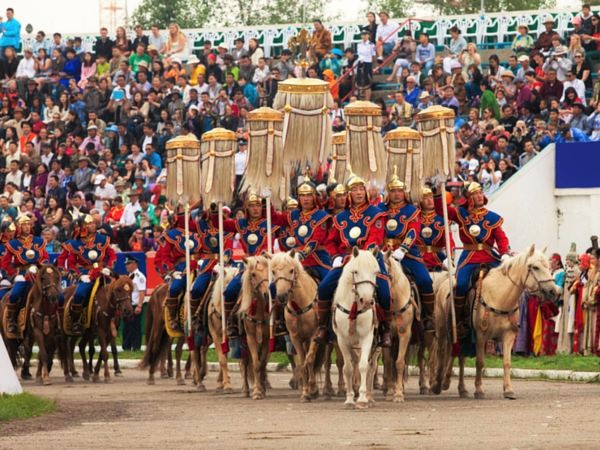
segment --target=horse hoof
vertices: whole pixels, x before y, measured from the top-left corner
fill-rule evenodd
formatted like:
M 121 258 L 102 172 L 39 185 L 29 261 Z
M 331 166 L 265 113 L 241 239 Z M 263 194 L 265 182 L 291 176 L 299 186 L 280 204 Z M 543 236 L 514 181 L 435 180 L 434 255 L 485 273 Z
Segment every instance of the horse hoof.
M 337 397 L 339 398 L 343 398 L 346 397 L 346 390 L 344 389 L 339 389 L 337 393 Z
M 75 370 L 71 372 L 71 376 L 75 378 L 76 378 L 80 376 L 78 372 L 79 371 L 75 371 Z
M 429 388 L 427 387 L 420 387 L 420 395 L 425 395 L 429 394 Z
M 200 392 L 206 392 L 207 390 L 205 386 L 204 387 L 203 383 L 199 383 L 196 388 L 197 391 Z
M 444 382 L 442 386 L 442 390 L 445 391 L 449 389 L 450 387 L 450 381 L 446 382 Z
M 153 379 L 148 379 L 147 381 L 147 385 L 155 385 L 155 380 Z
M 114 382 L 113 381 L 110 377 L 105 377 L 104 379 L 104 383 L 106 384 L 110 384 Z
M 30 380 L 32 379 L 32 375 L 30 373 L 26 372 L 22 372 L 21 375 L 21 379 L 24 380 Z
M 184 379 L 192 379 L 192 374 L 190 372 L 186 372 L 184 376 Z
M 288 384 L 290 388 L 290 389 L 295 390 L 299 389 L 298 388 L 298 383 L 293 377 L 289 382 Z
M 36 376 L 35 384 L 38 385 L 42 385 L 43 383 L 42 384 L 42 380 L 41 378 L 37 378 Z
M 264 399 L 264 395 L 261 393 L 256 393 L 258 394 L 253 394 L 252 399 L 253 400 L 260 400 Z
M 355 407 L 355 409 L 360 410 L 364 410 L 368 409 L 369 405 L 369 403 L 368 402 L 364 402 L 358 401 L 360 402 L 356 402 Z
M 177 385 L 184 385 L 186 384 L 184 379 L 182 378 L 178 378 L 177 381 Z
M 233 394 L 233 388 L 229 387 L 227 387 L 223 389 L 222 393 L 226 395 Z
M 92 381 L 95 382 L 95 383 L 100 381 L 100 379 L 99 375 L 93 375 L 92 377 Z
M 84 372 L 82 376 L 83 379 L 87 381 L 91 380 L 90 379 L 90 374 L 86 372 Z
M 265 388 L 268 389 L 272 389 L 272 387 L 269 381 L 267 380 L 265 384 Z
M 115 377 L 123 377 L 123 375 L 121 371 L 115 371 L 114 374 Z
M 222 394 L 224 390 L 223 386 L 218 386 L 217 388 L 216 386 L 215 392 L 218 394 Z
M 476 399 L 480 400 L 485 398 L 485 396 L 484 392 L 475 392 L 474 397 Z
M 306 395 L 302 395 L 300 399 L 302 403 L 310 403 L 311 401 L 311 400 L 310 396 Z
M 160 377 L 162 379 L 168 379 L 169 377 L 168 373 L 165 371 L 163 372 L 161 372 Z
M 504 392 L 504 398 L 512 400 L 514 400 L 516 399 L 516 395 L 511 391 L 506 391 L 508 392 Z
M 394 395 L 393 400 L 394 403 L 403 403 L 404 401 L 404 396 L 402 395 Z
M 348 409 L 354 409 L 356 405 L 357 404 L 353 401 L 349 401 L 347 400 L 344 404 L 345 408 Z
M 52 381 L 48 378 L 47 379 L 43 379 L 43 385 L 47 386 L 52 385 Z
M 69 375 L 70 376 L 65 376 L 65 383 L 74 383 L 74 381 L 73 377 Z
M 315 391 L 310 393 L 310 396 L 312 400 L 315 400 L 319 398 L 319 391 L 317 390 Z
M 462 390 L 464 391 L 459 391 L 459 397 L 462 398 L 468 398 L 469 396 L 469 392 L 466 390 Z
M 244 392 L 242 393 L 245 398 L 249 398 L 250 397 L 250 393 L 246 391 L 247 392 Z

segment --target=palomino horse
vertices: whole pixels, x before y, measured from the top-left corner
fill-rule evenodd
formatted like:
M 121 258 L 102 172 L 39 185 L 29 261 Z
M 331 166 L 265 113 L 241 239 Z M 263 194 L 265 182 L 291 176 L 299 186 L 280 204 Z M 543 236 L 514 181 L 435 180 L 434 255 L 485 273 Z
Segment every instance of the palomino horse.
M 384 360 L 384 366 L 387 398 L 396 402 L 404 402 L 404 378 L 407 354 L 412 335 L 412 327 L 417 311 L 416 305 L 411 297 L 411 286 L 407 277 L 403 272 L 401 264 L 391 256 L 391 251 L 387 251 L 385 257 L 385 261 L 390 280 L 392 321 L 391 325 L 392 339 L 392 347 L 383 350 Z
M 159 365 L 163 365 L 165 360 L 169 359 L 169 367 L 168 372 L 172 374 L 171 346 L 172 340 L 169 336 L 165 328 L 164 315 L 164 304 L 168 291 L 168 283 L 162 283 L 155 288 L 150 297 L 146 313 L 146 325 L 145 329 L 146 343 L 146 347 L 143 358 L 138 367 L 140 370 L 148 369 L 148 374 L 147 385 L 155 385 L 154 373 Z M 181 368 L 181 362 L 183 351 L 183 345 L 186 339 L 178 338 L 176 346 L 176 381 L 178 385 L 184 385 L 185 383 Z
M 242 279 L 241 301 L 238 314 L 243 323 L 253 374 L 253 385 L 252 400 L 259 400 L 265 397 L 267 385 L 267 376 L 266 369 L 269 353 L 269 313 L 268 309 L 269 281 L 269 260 L 264 256 L 256 256 L 245 259 L 246 267 Z M 246 388 L 247 379 L 245 375 L 243 388 Z
M 121 275 L 110 281 L 108 276 L 101 280 L 94 298 L 88 300 L 93 303 L 90 326 L 84 331 L 79 342 L 79 348 L 83 366 L 83 379 L 89 379 L 93 367 L 92 381 L 99 382 L 99 373 L 102 363 L 104 363 L 104 382 L 110 382 L 110 376 L 108 362 L 108 353 L 107 349 L 110 344 L 112 333 L 112 322 L 118 311 L 127 318 L 132 312 L 131 298 L 133 291 L 133 282 L 127 275 Z M 100 351 L 97 363 L 94 368 L 92 361 L 86 358 L 85 345 L 92 347 L 96 336 L 99 338 Z M 64 368 L 66 377 L 66 371 L 74 367 L 72 347 L 67 347 L 69 362 L 68 367 Z M 70 286 L 65 293 L 65 304 L 68 305 L 68 300 L 74 293 L 77 286 Z
M 271 270 L 276 293 L 275 300 L 285 307 L 284 315 L 287 330 L 297 355 L 296 376 L 301 382 L 302 388 L 301 401 L 307 402 L 318 396 L 318 390 L 316 375 L 322 365 L 323 355 L 317 355 L 317 345 L 312 338 L 316 332 L 318 324 L 314 301 L 316 297 L 317 283 L 305 270 L 301 263 L 295 257 L 295 251 L 291 249 L 290 253 L 279 253 L 271 256 Z
M 221 344 L 223 336 L 222 333 L 222 323 L 221 294 L 222 286 L 226 286 L 237 274 L 239 269 L 235 267 L 224 267 L 224 283 L 219 275 L 214 281 L 210 295 L 208 307 L 208 329 L 217 353 L 220 368 L 217 383 L 216 391 L 219 393 L 229 394 L 233 392 L 228 368 L 227 355 L 222 353 Z M 204 345 L 200 351 L 201 361 L 200 367 L 205 367 L 207 361 L 206 356 L 208 346 Z M 203 390 L 202 377 L 196 374 L 196 382 L 199 390 Z M 201 310 L 198 314 L 202 314 Z
M 371 354 L 373 345 L 375 325 L 377 320 L 375 310 L 376 277 L 380 270 L 376 257 L 378 250 L 366 251 L 353 247 L 349 262 L 344 267 L 334 296 L 333 313 L 333 328 L 337 336 L 338 344 L 344 359 L 344 375 L 347 388 L 345 405 L 362 409 L 367 407 L 373 402 L 372 393 L 374 372 L 373 362 L 377 365 L 377 359 Z M 360 383 L 358 401 L 354 401 L 353 377 L 357 363 L 360 374 Z M 354 350 L 358 350 L 357 356 Z
M 49 373 L 54 353 L 58 347 L 62 365 L 67 366 L 64 349 L 61 350 L 61 342 L 60 323 L 58 315 L 58 300 L 61 293 L 61 277 L 57 267 L 47 264 L 41 266 L 36 276 L 35 281 L 28 295 L 27 307 L 29 311 L 29 318 L 33 340 L 38 346 L 38 364 L 36 376 L 36 381 L 45 385 L 51 384 Z M 70 374 L 65 376 L 66 382 L 73 382 Z
M 484 392 L 482 386 L 482 377 L 484 365 L 484 355 L 486 342 L 491 339 L 501 339 L 503 346 L 503 362 L 504 376 L 503 387 L 504 397 L 510 399 L 516 398 L 512 388 L 511 379 L 511 354 L 515 338 L 518 333 L 519 313 L 519 299 L 524 289 L 549 301 L 556 298 L 557 290 L 546 259 L 543 252 L 537 251 L 533 245 L 525 251 L 508 259 L 498 267 L 490 270 L 487 276 L 483 279 L 480 296 L 475 301 L 472 318 L 476 336 L 476 362 L 475 399 L 484 399 Z M 464 379 L 459 382 L 464 384 Z M 464 364 L 464 359 L 460 362 Z

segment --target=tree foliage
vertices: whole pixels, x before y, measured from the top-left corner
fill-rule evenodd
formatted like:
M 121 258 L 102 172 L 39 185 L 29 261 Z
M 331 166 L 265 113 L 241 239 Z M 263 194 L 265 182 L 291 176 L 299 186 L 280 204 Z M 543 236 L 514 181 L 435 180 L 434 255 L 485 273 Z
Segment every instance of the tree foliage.
M 214 21 L 216 9 L 215 6 L 218 2 L 213 2 L 205 0 L 143 0 L 141 4 L 136 8 L 132 16 L 133 23 L 140 24 L 147 30 L 151 25 L 156 24 L 161 28 L 167 28 L 171 22 L 175 22 L 182 28 L 200 28 Z
M 556 0 L 484 0 L 484 9 L 486 12 L 537 10 L 551 8 L 556 5 Z M 442 14 L 475 14 L 481 12 L 481 0 L 430 0 L 425 2 L 432 5 L 436 11 Z
M 409 16 L 408 15 L 408 9 L 410 5 L 414 3 L 407 0 L 369 0 L 367 6 L 367 10 L 364 12 L 373 12 L 377 14 L 382 11 L 388 12 L 392 18 L 397 19 Z

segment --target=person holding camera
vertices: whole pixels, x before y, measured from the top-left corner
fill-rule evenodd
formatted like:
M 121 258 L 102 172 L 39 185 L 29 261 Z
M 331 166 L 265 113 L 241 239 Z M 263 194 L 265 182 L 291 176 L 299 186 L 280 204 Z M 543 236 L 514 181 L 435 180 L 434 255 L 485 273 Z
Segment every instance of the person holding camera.
M 572 62 L 567 56 L 568 51 L 566 47 L 559 45 L 552 48 L 547 57 L 542 67 L 546 74 L 551 69 L 555 70 L 557 75 L 557 79 L 562 82 L 567 79 L 567 73 L 571 70 Z M 560 37 L 553 38 L 553 44 L 560 41 Z

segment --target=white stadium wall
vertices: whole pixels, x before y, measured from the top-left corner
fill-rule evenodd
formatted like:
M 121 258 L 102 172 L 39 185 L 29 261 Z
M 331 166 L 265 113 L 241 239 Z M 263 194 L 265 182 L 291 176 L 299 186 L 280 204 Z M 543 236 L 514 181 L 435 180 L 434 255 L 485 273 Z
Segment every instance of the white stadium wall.
M 557 252 L 564 256 L 569 250 L 571 242 L 576 242 L 579 254 L 590 246 L 589 236 L 600 233 L 600 189 L 555 189 L 555 146 L 552 144 L 543 150 L 540 154 L 521 169 L 491 197 L 487 207 L 504 217 L 504 228 L 510 240 L 512 249 L 518 252 L 533 243 L 542 248 L 547 245 L 548 253 Z

